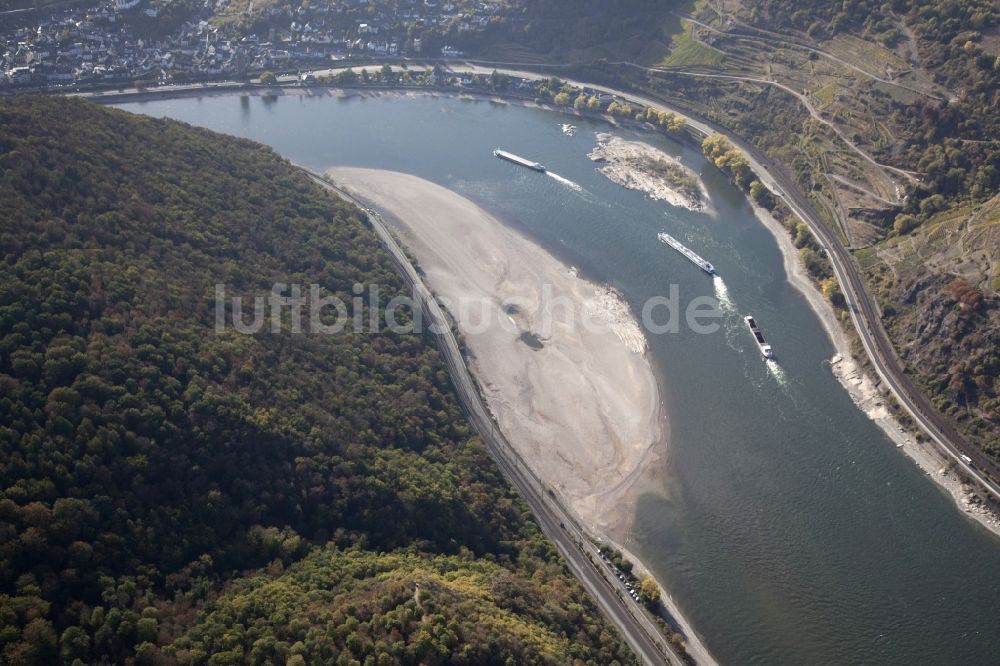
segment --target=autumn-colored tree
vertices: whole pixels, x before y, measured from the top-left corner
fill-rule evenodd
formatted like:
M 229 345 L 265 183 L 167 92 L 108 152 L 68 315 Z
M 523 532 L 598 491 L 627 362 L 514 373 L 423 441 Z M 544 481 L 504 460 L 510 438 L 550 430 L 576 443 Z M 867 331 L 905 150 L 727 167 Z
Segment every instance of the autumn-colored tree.
M 838 282 L 833 276 L 822 281 L 821 286 L 823 295 L 836 307 L 843 307 L 846 303 L 844 296 Z
M 639 592 L 640 600 L 648 606 L 654 606 L 659 602 L 661 594 L 660 588 L 655 579 L 648 575 L 644 575 L 639 582 Z

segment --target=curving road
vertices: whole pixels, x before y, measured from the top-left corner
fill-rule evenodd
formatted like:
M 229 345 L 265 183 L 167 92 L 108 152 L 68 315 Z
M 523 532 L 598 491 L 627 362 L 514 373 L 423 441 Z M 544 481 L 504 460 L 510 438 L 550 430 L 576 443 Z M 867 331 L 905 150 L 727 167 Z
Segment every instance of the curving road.
M 483 400 L 477 384 L 470 374 L 453 332 L 443 311 L 389 230 L 380 213 L 364 202 L 327 181 L 319 175 L 304 169 L 313 181 L 353 203 L 366 212 L 376 234 L 388 250 L 420 304 L 429 330 L 435 337 L 467 416 L 505 475 L 514 485 L 527 503 L 546 536 L 554 542 L 572 572 L 596 602 L 600 610 L 619 630 L 642 664 L 680 666 L 687 662 L 675 652 L 646 612 L 623 593 L 619 583 L 600 562 L 597 548 L 567 511 L 517 454 L 493 420 Z
M 745 75 L 719 74 L 673 69 L 650 67 L 627 61 L 613 61 L 605 64 L 629 67 L 649 73 L 684 76 L 742 82 L 749 82 L 775 87 L 793 96 L 804 108 L 812 119 L 830 129 L 849 148 L 863 159 L 879 169 L 889 181 L 893 182 L 886 172 L 894 173 L 907 179 L 911 184 L 918 182 L 919 173 L 880 163 L 848 138 L 840 128 L 826 118 L 812 105 L 807 96 L 784 84 L 773 80 Z M 660 108 L 666 106 L 663 102 L 615 90 L 614 94 Z M 473 64 L 478 73 L 487 73 L 492 71 L 491 64 L 497 67 L 510 66 L 503 63 L 490 63 L 482 61 L 467 61 Z M 509 69 L 499 69 L 501 73 L 530 78 L 547 78 L 529 72 Z M 574 81 L 569 81 L 571 83 L 611 93 L 613 89 L 601 86 Z M 694 121 L 684 112 L 673 110 L 676 114 L 686 117 L 690 121 Z M 463 67 L 452 67 L 456 71 L 464 71 Z M 727 132 L 714 130 L 723 134 Z

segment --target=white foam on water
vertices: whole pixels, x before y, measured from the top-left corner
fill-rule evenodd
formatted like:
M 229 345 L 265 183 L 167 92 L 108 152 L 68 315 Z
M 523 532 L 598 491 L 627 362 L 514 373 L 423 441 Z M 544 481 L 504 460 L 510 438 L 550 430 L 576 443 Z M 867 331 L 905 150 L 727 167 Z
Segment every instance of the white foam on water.
M 582 192 L 583 188 L 578 184 L 551 171 L 546 171 L 546 174 L 557 181 L 575 190 L 575 191 Z
M 727 346 L 735 351 L 742 353 L 744 349 L 741 338 L 742 332 L 741 321 L 734 302 L 722 278 L 714 274 L 712 281 L 715 300 L 722 317 L 722 326 Z
M 789 380 L 783 368 L 773 359 L 767 359 L 765 364 L 769 372 L 782 387 L 788 387 L 790 384 Z
M 722 278 L 717 275 L 713 275 L 713 282 L 714 294 L 721 308 L 725 314 L 731 314 L 736 312 L 735 304 Z

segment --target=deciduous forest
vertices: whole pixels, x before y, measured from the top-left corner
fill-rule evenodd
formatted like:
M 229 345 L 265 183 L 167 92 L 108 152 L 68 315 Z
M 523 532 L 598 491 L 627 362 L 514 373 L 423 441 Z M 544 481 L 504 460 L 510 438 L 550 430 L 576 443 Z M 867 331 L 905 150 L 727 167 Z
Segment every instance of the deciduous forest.
M 98 663 L 191 664 L 594 663 L 632 662 L 633 657 L 578 585 L 467 425 L 437 351 L 425 337 L 383 331 L 329 335 L 292 334 L 287 327 L 250 336 L 214 328 L 214 284 L 225 284 L 230 294 L 266 293 L 274 282 L 316 284 L 350 302 L 353 284 L 379 284 L 385 301 L 402 293 L 402 283 L 359 210 L 327 194 L 268 148 L 173 122 L 146 118 L 72 99 L 20 97 L 0 101 L 0 575 L 0 661 L 6 664 Z

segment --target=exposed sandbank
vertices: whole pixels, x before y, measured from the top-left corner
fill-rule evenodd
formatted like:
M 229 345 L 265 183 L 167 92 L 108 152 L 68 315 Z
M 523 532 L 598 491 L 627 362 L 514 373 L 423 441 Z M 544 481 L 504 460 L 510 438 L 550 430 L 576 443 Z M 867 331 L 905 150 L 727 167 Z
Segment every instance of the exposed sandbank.
M 643 192 L 652 199 L 665 201 L 671 205 L 698 212 L 713 212 L 709 196 L 697 173 L 685 166 L 676 158 L 646 143 L 626 140 L 608 133 L 597 133 L 597 146 L 589 155 L 590 159 L 601 164 L 599 171 L 612 181 L 626 188 Z
M 622 500 L 650 459 L 665 454 L 667 434 L 656 378 L 644 354 L 646 340 L 628 306 L 614 291 L 584 279 L 527 238 L 497 220 L 470 201 L 442 187 L 410 175 L 368 169 L 336 168 L 327 172 L 339 186 L 379 207 L 418 263 L 428 285 L 453 316 L 470 352 L 470 367 L 481 384 L 488 407 L 514 447 L 544 482 L 559 492 L 584 525 L 601 533 L 614 528 L 625 518 L 628 505 Z

